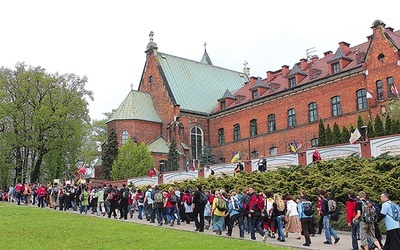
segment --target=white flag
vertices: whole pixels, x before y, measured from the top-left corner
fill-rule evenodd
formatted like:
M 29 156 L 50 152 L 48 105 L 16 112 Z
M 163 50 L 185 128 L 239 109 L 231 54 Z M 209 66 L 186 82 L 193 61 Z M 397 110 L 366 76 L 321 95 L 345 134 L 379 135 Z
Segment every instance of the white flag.
M 374 98 L 372 94 L 368 91 L 367 91 L 366 95 L 367 99 L 369 99 Z
M 361 137 L 361 135 L 357 127 L 353 133 L 351 133 L 351 136 L 349 140 L 350 143 L 353 144 Z

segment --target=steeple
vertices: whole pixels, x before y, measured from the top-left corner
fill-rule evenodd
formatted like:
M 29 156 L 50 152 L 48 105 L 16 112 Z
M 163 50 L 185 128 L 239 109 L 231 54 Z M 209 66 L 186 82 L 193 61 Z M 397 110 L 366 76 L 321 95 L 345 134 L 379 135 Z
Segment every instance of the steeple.
M 156 43 L 153 40 L 154 33 L 152 30 L 149 35 L 150 39 L 149 37 L 149 42 L 146 49 L 145 53 L 151 53 L 153 51 L 157 51 L 158 47 Z
M 200 62 L 204 64 L 213 65 L 211 60 L 206 50 L 207 43 L 205 41 L 204 43 L 204 53 L 202 58 Z

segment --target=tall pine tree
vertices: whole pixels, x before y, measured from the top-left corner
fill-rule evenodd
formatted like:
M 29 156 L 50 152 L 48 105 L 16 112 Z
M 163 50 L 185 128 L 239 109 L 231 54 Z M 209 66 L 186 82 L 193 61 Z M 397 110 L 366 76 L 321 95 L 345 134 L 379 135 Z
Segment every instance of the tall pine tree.
M 179 153 L 177 149 L 177 145 L 175 139 L 176 138 L 172 136 L 171 138 L 171 142 L 169 147 L 168 160 L 168 169 L 169 171 L 173 171 L 179 169 L 179 161 L 180 157 Z
M 341 132 L 338 124 L 335 122 L 333 126 L 333 134 L 332 143 L 335 144 L 340 144 L 341 142 Z
M 385 120 L 385 135 L 389 135 L 393 134 L 394 131 L 392 119 L 391 120 L 390 114 L 387 114 Z
M 328 124 L 325 130 L 325 135 L 326 145 L 332 145 L 333 143 L 333 133 L 331 129 L 329 124 Z
M 351 135 L 350 134 L 349 129 L 348 131 L 347 127 L 343 126 L 342 132 L 341 135 L 341 142 L 344 143 L 348 143 Z
M 102 156 L 102 163 L 103 169 L 102 178 L 108 180 L 110 180 L 110 176 L 113 164 L 118 155 L 118 145 L 117 136 L 115 128 L 112 128 L 109 135 L 105 145 L 104 146 Z
M 385 132 L 384 129 L 383 123 L 379 115 L 376 115 L 375 121 L 374 123 L 374 127 L 375 135 L 378 136 L 383 136 Z
M 200 163 L 202 167 L 207 165 L 215 163 L 215 156 L 216 155 L 212 154 L 212 148 L 210 146 L 206 145 L 205 144 L 203 151 L 204 153 L 200 155 Z
M 363 127 L 364 125 L 364 123 L 362 117 L 360 115 L 358 116 L 357 125 L 357 126 L 360 131 L 361 127 Z
M 323 146 L 327 145 L 326 142 L 325 129 L 324 124 L 322 119 L 319 120 L 319 125 L 318 142 L 318 146 Z
M 368 137 L 371 138 L 375 137 L 375 133 L 374 128 L 371 122 L 372 121 L 369 121 L 367 126 L 368 128 Z

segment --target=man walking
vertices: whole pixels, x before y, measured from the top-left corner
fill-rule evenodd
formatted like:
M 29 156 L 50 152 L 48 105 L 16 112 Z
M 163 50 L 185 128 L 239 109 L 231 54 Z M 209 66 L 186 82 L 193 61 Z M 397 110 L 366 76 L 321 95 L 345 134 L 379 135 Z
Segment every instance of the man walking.
M 205 201 L 204 199 L 205 194 L 202 193 L 202 186 L 198 184 L 197 189 L 194 193 L 193 198 L 193 202 L 194 206 L 193 215 L 195 221 L 195 225 L 196 227 L 195 231 L 204 232 L 204 212 L 205 206 L 207 202 L 207 198 Z
M 400 233 L 399 222 L 394 219 L 394 212 L 392 208 L 392 203 L 389 198 L 389 195 L 386 193 L 382 193 L 380 197 L 381 201 L 383 202 L 381 212 L 378 218 L 378 222 L 382 220 L 383 219 L 385 219 L 385 225 L 387 230 L 386 239 L 385 243 L 383 247 L 384 250 L 396 249 L 400 249 Z
M 330 224 L 330 215 L 328 205 L 328 199 L 326 198 L 326 194 L 325 190 L 319 190 L 319 196 L 321 197 L 322 201 L 321 210 L 323 218 L 323 226 L 325 231 L 325 235 L 326 241 L 322 242 L 325 244 L 332 244 L 332 237 L 334 238 L 334 242 L 335 244 L 339 242 L 340 238 L 333 229 Z

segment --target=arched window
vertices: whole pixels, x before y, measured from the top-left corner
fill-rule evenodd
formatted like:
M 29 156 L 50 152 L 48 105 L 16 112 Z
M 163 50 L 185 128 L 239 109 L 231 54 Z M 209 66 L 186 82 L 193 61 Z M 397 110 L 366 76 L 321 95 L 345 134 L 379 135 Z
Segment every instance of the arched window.
M 357 110 L 362 110 L 367 109 L 368 104 L 367 106 L 366 90 L 365 89 L 361 89 L 356 91 L 357 103 Z
M 379 81 L 376 81 L 377 98 L 377 100 L 383 100 L 384 98 L 383 88 L 383 84 L 381 80 L 377 80 Z
M 125 130 L 123 131 L 122 132 L 122 138 L 121 136 L 122 140 L 121 142 L 123 146 L 128 140 L 129 136 L 129 135 L 127 131 Z
M 258 120 L 254 119 L 250 121 L 250 136 L 252 137 L 257 135 L 257 121 Z
M 198 159 L 201 154 L 202 154 L 203 142 L 203 132 L 200 127 L 195 126 L 193 127 L 192 128 L 190 133 L 191 143 L 191 155 L 193 159 Z
M 224 128 L 220 128 L 219 130 L 218 128 L 218 141 L 220 145 L 224 145 L 225 143 L 225 141 Z

